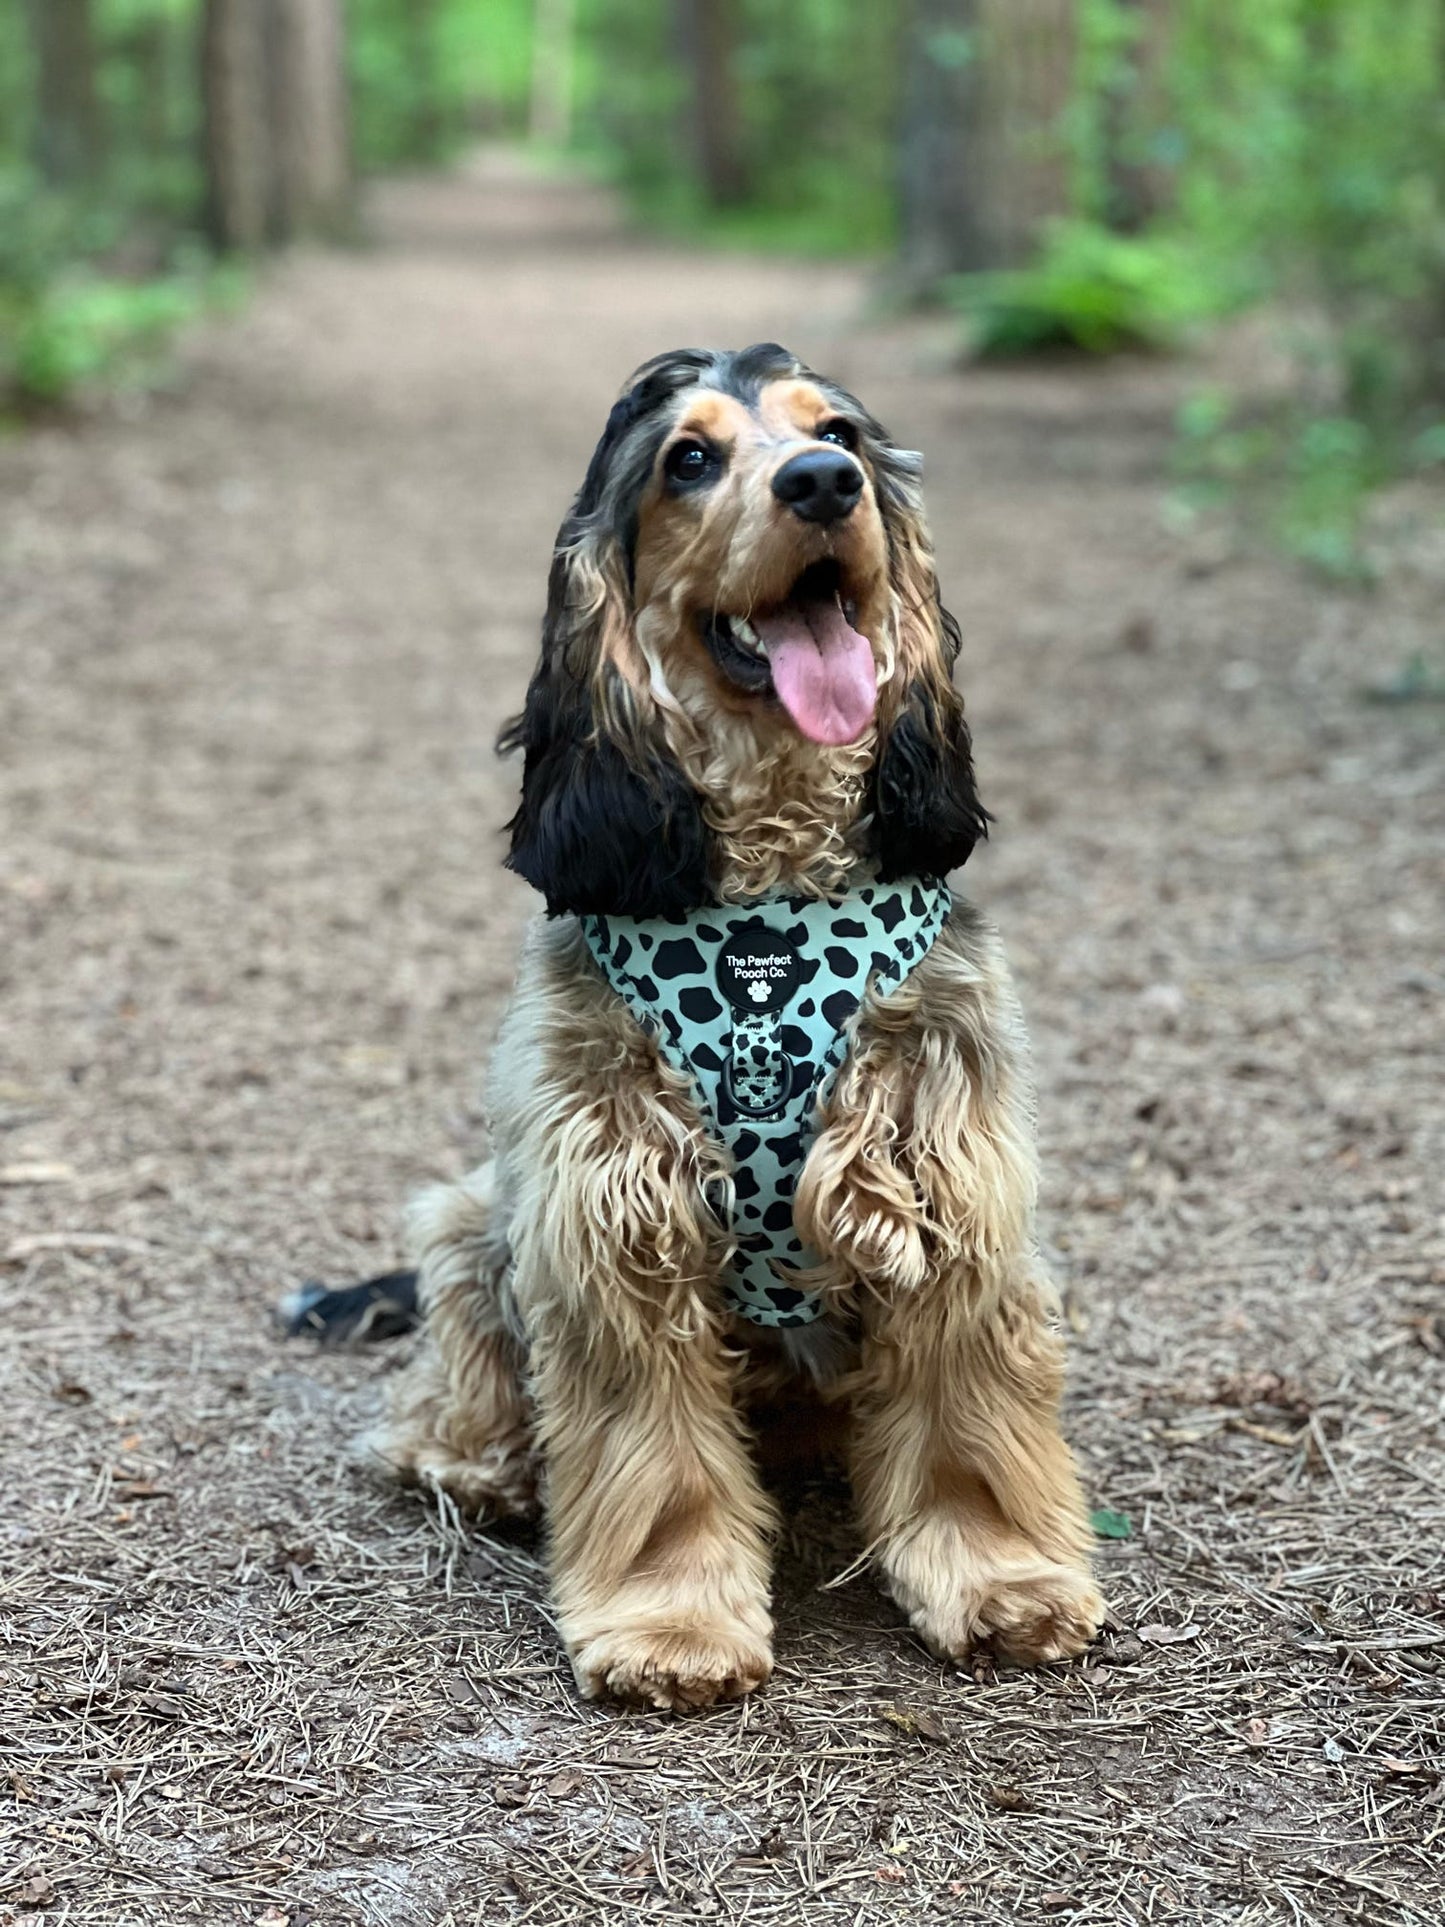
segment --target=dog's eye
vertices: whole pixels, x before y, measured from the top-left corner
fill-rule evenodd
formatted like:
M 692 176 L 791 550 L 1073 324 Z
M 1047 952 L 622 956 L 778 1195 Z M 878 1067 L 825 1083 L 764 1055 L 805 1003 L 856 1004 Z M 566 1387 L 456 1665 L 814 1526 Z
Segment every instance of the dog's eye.
M 670 479 L 683 484 L 696 484 L 706 479 L 714 471 L 716 459 L 711 449 L 697 441 L 681 441 L 673 446 L 666 457 L 665 472 Z
M 857 434 L 851 423 L 839 418 L 830 421 L 820 427 L 817 433 L 817 440 L 834 443 L 851 452 L 855 452 L 858 444 Z

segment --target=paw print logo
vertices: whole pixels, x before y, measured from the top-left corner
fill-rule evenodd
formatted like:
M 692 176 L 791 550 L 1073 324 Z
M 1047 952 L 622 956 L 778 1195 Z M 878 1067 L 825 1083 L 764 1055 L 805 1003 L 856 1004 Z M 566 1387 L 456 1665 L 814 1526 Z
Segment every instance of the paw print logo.
M 769 993 L 767 985 L 763 982 L 756 980 L 748 984 L 748 994 L 755 1003 L 761 1004 L 767 1002 Z

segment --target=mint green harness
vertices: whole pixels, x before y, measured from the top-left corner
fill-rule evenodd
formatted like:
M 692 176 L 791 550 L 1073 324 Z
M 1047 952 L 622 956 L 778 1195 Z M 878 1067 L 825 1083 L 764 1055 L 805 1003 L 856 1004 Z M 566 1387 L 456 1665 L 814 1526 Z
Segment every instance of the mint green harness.
M 692 1079 L 710 1130 L 727 1147 L 734 1164 L 733 1260 L 726 1286 L 734 1311 L 755 1324 L 776 1328 L 805 1326 L 823 1314 L 822 1298 L 806 1289 L 806 1272 L 820 1262 L 797 1238 L 791 1201 L 816 1129 L 819 1109 L 846 1050 L 849 1025 L 868 990 L 894 990 L 927 954 L 947 917 L 952 899 L 942 883 L 905 879 L 863 886 L 834 902 L 787 896 L 651 919 L 584 915 L 579 922 L 594 959 L 669 1061 Z

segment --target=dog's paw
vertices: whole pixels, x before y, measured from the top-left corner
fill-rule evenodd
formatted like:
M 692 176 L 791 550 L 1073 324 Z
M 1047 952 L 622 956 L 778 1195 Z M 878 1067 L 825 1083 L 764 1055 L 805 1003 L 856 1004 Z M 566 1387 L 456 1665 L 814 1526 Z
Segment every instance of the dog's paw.
M 520 1432 L 495 1440 L 465 1456 L 436 1438 L 420 1438 L 394 1428 L 377 1432 L 362 1444 L 368 1460 L 378 1471 L 405 1484 L 447 1494 L 461 1512 L 484 1522 L 501 1519 L 531 1520 L 539 1511 L 538 1466 L 528 1435 Z
M 1020 1665 L 1039 1665 L 1072 1657 L 1083 1651 L 1098 1634 L 1107 1608 L 1087 1570 L 1041 1562 L 1004 1567 L 962 1588 L 946 1603 L 914 1601 L 909 1619 L 932 1652 L 957 1664 L 977 1648 L 985 1645 L 1001 1659 Z
M 413 1470 L 417 1484 L 446 1493 L 463 1513 L 483 1523 L 501 1519 L 532 1520 L 540 1513 L 536 1463 L 529 1451 L 511 1452 L 499 1446 L 486 1449 L 477 1459 L 444 1458 L 422 1459 Z
M 585 1698 L 609 1698 L 678 1713 L 700 1710 L 719 1701 L 741 1699 L 768 1680 L 773 1666 L 768 1639 L 741 1625 L 673 1623 L 625 1626 L 597 1633 L 576 1647 L 571 1655 L 579 1689 Z

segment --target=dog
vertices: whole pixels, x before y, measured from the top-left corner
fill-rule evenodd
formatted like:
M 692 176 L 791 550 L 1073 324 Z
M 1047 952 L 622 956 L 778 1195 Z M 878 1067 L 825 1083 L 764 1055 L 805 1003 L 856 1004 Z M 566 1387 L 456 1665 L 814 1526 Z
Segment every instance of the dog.
M 681 1711 L 749 1694 L 772 1670 L 769 1549 L 775 1514 L 754 1465 L 747 1401 L 802 1379 L 847 1413 L 851 1481 L 864 1542 L 883 1583 L 930 1651 L 957 1663 L 982 1641 L 1006 1661 L 1041 1664 L 1081 1652 L 1105 1611 L 1090 1571 L 1091 1526 L 1058 1417 L 1063 1369 L 1056 1303 L 1034 1241 L 1035 1166 L 1025 1031 L 996 933 L 943 883 L 987 831 L 955 669 L 960 631 L 941 603 L 915 455 L 895 444 L 855 398 L 773 343 L 740 350 L 668 352 L 637 370 L 614 407 L 555 545 L 539 663 L 502 747 L 524 752 L 508 865 L 542 894 L 486 1087 L 494 1156 L 470 1176 L 422 1195 L 409 1214 L 424 1341 L 397 1381 L 377 1451 L 390 1468 L 487 1518 L 530 1515 L 545 1496 L 555 1617 L 582 1693 Z M 381 1295 L 388 1317 L 412 1290 L 406 1274 Z

